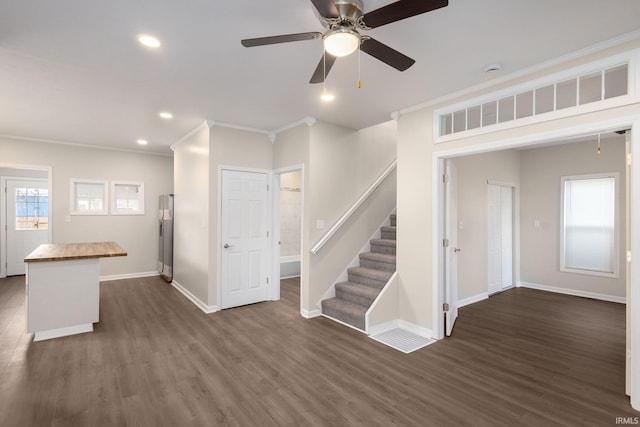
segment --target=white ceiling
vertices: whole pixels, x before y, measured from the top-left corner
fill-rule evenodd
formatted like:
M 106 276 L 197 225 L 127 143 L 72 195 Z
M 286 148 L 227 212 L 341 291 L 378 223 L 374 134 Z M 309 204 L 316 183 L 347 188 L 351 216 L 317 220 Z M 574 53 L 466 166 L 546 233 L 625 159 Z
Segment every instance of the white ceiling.
M 336 94 L 336 100 L 328 105 L 320 101 L 321 86 L 307 83 L 322 54 L 321 40 L 248 48 L 241 47 L 240 39 L 323 30 L 309 0 L 230 1 L 202 0 L 122 0 L 100 1 L 74 0 L 0 0 L 0 135 L 136 149 L 169 153 L 169 146 L 206 119 L 272 131 L 309 116 L 328 122 L 358 129 L 389 120 L 391 112 L 426 101 L 640 29 L 640 0 L 450 0 L 448 7 L 372 30 L 367 34 L 417 60 L 414 66 L 402 73 L 362 53 L 361 62 L 363 88 L 357 89 L 357 54 L 338 60 L 327 79 L 327 88 Z M 143 32 L 156 35 L 164 45 L 153 52 L 138 44 L 136 37 Z M 364 0 L 365 12 L 389 4 L 389 0 Z M 484 64 L 501 62 L 502 71 L 488 75 L 483 72 Z M 164 122 L 157 114 L 164 109 L 173 112 L 174 120 Z M 144 148 L 135 144 L 137 138 L 146 138 L 150 144 Z

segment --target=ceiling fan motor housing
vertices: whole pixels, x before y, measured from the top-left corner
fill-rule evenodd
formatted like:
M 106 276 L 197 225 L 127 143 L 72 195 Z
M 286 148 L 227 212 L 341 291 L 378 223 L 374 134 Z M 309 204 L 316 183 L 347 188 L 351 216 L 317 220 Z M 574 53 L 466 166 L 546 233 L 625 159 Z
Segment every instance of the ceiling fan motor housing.
M 359 19 L 363 14 L 363 4 L 361 0 L 336 0 L 334 1 L 336 8 L 337 8 L 341 23 L 345 23 L 348 22 L 355 27 Z

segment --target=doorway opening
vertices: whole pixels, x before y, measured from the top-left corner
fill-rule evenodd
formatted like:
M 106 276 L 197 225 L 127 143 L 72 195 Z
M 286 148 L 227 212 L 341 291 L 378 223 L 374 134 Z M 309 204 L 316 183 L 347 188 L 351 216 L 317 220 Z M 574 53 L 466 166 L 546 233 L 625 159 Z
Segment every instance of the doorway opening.
M 274 233 L 272 270 L 274 278 L 289 281 L 300 286 L 300 309 L 302 313 L 302 302 L 305 298 L 303 285 L 305 278 L 305 258 L 310 259 L 304 255 L 303 246 L 304 200 L 304 167 L 300 164 L 274 170 L 273 179 L 273 186 L 276 190 L 273 194 L 273 229 Z M 280 286 L 277 295 L 273 294 L 273 300 L 280 300 Z
M 624 149 L 621 159 L 626 170 L 626 193 L 620 190 L 619 197 L 625 202 L 627 212 L 640 209 L 640 176 L 632 173 L 632 165 L 633 153 L 640 152 L 640 122 L 636 116 L 594 122 L 577 128 L 570 128 L 499 141 L 484 145 L 470 146 L 434 154 L 433 189 L 435 199 L 433 227 L 437 237 L 446 239 L 444 199 L 445 188 L 441 183 L 447 159 L 456 159 L 460 157 L 486 153 L 495 153 L 512 149 L 539 149 L 549 146 L 560 146 L 566 143 L 593 140 L 597 135 L 626 130 Z M 640 323 L 640 311 L 632 307 L 640 307 L 640 295 L 631 291 L 631 286 L 640 273 L 640 265 L 631 263 L 630 248 L 640 246 L 640 231 L 631 225 L 624 232 L 626 243 L 622 243 L 621 250 L 627 249 L 626 269 L 627 274 L 623 282 L 626 291 L 618 302 L 625 302 L 628 314 L 627 329 L 627 391 L 634 407 L 640 407 L 640 370 L 633 368 L 634 362 L 629 358 L 632 353 L 640 351 L 640 340 L 629 336 L 629 330 Z M 433 262 L 434 278 L 440 284 L 434 288 L 433 311 L 434 334 L 438 338 L 445 338 L 445 328 L 444 303 L 448 290 L 444 268 L 447 252 L 440 247 L 434 247 L 434 258 Z M 522 206 L 521 223 L 526 224 L 536 233 L 546 229 L 554 229 L 556 225 L 547 223 L 544 217 L 538 217 L 535 213 L 528 216 L 527 210 Z M 521 263 L 516 259 L 515 266 L 516 285 L 520 285 L 521 281 L 518 269 Z M 547 244 L 547 251 L 555 254 L 559 249 L 556 244 L 551 245 Z M 516 248 L 516 258 L 525 258 L 526 253 L 520 254 Z M 540 205 L 544 205 L 545 201 L 543 197 L 535 202 Z M 535 246 L 536 253 L 544 253 L 541 247 Z M 576 165 L 573 158 L 568 164 Z M 543 290 L 562 291 L 538 287 Z M 593 152 L 596 156 L 596 147 L 594 143 Z M 527 287 L 534 287 L 527 283 L 522 284 Z M 541 175 L 545 180 L 548 176 Z M 558 184 L 561 177 L 557 177 Z M 461 245 L 463 252 L 465 247 Z
M 50 243 L 52 239 L 52 202 L 51 167 L 7 164 L 0 164 L 0 186 L 2 193 L 0 200 L 0 278 L 5 277 L 25 274 L 24 258 L 41 244 Z

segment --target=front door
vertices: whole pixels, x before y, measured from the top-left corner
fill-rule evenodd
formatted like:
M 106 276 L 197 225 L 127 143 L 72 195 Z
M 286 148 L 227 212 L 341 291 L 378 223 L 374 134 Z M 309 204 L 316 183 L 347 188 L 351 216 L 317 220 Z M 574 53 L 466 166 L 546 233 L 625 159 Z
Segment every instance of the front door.
M 6 222 L 7 276 L 20 275 L 25 274 L 24 258 L 40 245 L 48 242 L 48 209 L 49 205 L 48 190 L 48 184 L 46 180 L 26 179 L 6 179 Z
M 458 247 L 457 234 L 458 221 L 457 214 L 457 169 L 450 159 L 446 161 L 445 186 L 445 236 L 446 242 L 444 246 L 445 252 L 445 326 L 446 336 L 450 336 L 458 315 L 457 276 L 458 266 L 457 257 L 460 250 Z
M 221 210 L 221 252 L 221 309 L 250 304 L 266 300 L 269 276 L 268 193 L 268 174 L 264 173 L 224 170 L 221 177 L 222 187 Z

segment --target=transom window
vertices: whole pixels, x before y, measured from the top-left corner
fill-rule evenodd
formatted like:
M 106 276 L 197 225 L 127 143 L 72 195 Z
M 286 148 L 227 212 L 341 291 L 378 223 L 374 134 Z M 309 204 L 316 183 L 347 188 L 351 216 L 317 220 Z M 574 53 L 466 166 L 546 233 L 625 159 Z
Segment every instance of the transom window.
M 436 143 L 440 137 L 443 142 L 449 140 L 448 136 L 469 131 L 481 132 L 482 128 L 495 125 L 516 126 L 518 120 L 528 118 L 530 122 L 535 117 L 546 113 L 559 112 L 573 108 L 599 108 L 583 106 L 636 93 L 629 83 L 629 75 L 635 68 L 631 67 L 633 58 L 616 57 L 523 84 L 455 105 L 438 110 L 434 114 Z M 622 100 L 612 102 L 628 102 Z

